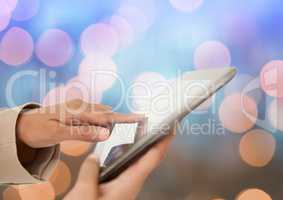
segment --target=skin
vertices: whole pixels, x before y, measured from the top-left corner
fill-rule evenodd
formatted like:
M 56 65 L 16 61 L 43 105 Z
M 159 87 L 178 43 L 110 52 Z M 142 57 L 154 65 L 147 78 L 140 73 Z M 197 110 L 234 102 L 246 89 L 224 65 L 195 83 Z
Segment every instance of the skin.
M 79 100 L 74 100 L 66 103 L 53 106 L 40 108 L 25 112 L 19 118 L 17 126 L 17 134 L 19 141 L 24 143 L 29 146 L 35 148 L 39 148 L 53 146 L 65 140 L 78 140 L 90 142 L 98 142 L 106 140 L 110 135 L 110 131 L 114 124 L 115 123 L 132 123 L 146 120 L 144 116 L 135 114 L 122 114 L 111 111 L 111 107 L 99 104 L 89 104 Z
M 67 140 L 76 140 L 92 142 L 98 142 L 108 140 L 112 128 L 115 123 L 126 123 L 145 122 L 145 116 L 134 114 L 124 114 L 113 112 L 110 107 L 99 104 L 89 104 L 80 100 L 74 100 L 62 104 L 30 110 L 21 114 L 18 120 L 17 127 L 17 131 L 18 145 L 23 146 L 32 147 L 33 149 L 53 146 Z M 94 156 L 89 156 L 84 162 L 81 167 L 77 182 L 73 188 L 66 196 L 63 200 L 74 200 L 78 199 L 93 200 L 131 200 L 135 199 L 142 188 L 147 178 L 154 169 L 158 167 L 164 156 L 172 138 L 171 135 L 150 149 L 147 153 L 115 179 L 110 182 L 102 184 L 98 184 L 99 168 L 99 164 Z
M 78 180 L 74 187 L 64 199 L 65 200 L 75 200 L 79 199 L 92 200 L 132 200 L 136 199 L 146 180 L 152 171 L 158 167 L 160 163 L 163 159 L 165 155 L 169 145 L 172 139 L 172 136 L 168 136 L 168 137 L 150 149 L 146 154 L 130 167 L 116 178 L 110 182 L 104 184 L 98 185 L 99 166 L 95 157 L 88 157 L 83 164 L 80 170 Z

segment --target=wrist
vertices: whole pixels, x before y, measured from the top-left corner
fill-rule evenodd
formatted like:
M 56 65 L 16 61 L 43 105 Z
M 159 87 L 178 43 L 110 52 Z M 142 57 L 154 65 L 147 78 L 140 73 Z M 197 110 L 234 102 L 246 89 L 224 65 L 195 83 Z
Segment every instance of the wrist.
M 20 113 L 17 120 L 16 127 L 16 137 L 17 141 L 33 148 L 32 141 L 35 138 L 32 138 L 31 134 L 33 130 L 32 131 L 33 124 L 32 124 L 35 119 L 31 116 L 34 114 L 30 112 L 34 111 L 37 107 L 34 106 L 36 105 L 28 105 L 30 106 L 26 106 Z
M 23 112 L 21 112 L 18 118 L 16 126 L 16 137 L 18 142 L 24 143 L 28 142 L 25 140 L 27 140 L 26 137 L 26 133 L 28 133 L 26 121 L 25 116 Z
M 28 135 L 27 135 L 29 132 L 28 127 L 30 126 L 26 116 L 28 111 L 27 109 L 23 109 L 19 115 L 18 118 L 16 125 L 16 138 L 17 152 L 18 158 L 20 162 L 23 166 L 25 166 L 34 161 L 36 154 L 36 149 L 35 149 L 29 144 Z

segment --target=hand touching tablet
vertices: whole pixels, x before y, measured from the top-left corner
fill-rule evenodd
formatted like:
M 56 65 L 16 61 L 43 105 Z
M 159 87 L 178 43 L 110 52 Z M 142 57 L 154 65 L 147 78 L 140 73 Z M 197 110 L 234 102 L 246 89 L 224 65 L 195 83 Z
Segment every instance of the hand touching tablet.
M 150 150 L 132 165 L 128 168 L 116 178 L 109 182 L 99 185 L 99 164 L 95 157 L 88 157 L 83 164 L 80 170 L 78 180 L 73 189 L 67 195 L 63 200 L 75 200 L 79 199 L 90 200 L 132 200 L 136 199 L 145 182 L 147 178 L 154 169 L 157 168 L 164 157 L 167 149 L 171 141 L 173 136 L 169 135 L 150 149 Z
M 86 103 L 80 100 L 73 100 L 63 104 L 35 109 L 22 113 L 17 124 L 17 134 L 19 141 L 33 148 L 39 148 L 52 146 L 66 140 L 79 140 L 93 142 L 104 141 L 109 137 L 111 129 L 115 123 L 132 123 L 144 120 L 144 116 L 133 114 L 123 114 L 112 112 L 110 107 L 99 104 L 92 104 Z

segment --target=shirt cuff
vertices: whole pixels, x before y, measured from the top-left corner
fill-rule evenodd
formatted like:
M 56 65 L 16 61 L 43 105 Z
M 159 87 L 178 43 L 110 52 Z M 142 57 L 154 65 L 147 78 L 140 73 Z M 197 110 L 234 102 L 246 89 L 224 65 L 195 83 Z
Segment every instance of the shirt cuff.
M 5 184 L 20 184 L 39 183 L 47 180 L 51 174 L 56 165 L 59 160 L 60 149 L 59 145 L 51 147 L 44 148 L 34 149 L 25 145 L 24 149 L 22 144 L 17 146 L 16 130 L 17 122 L 19 116 L 23 110 L 37 108 L 41 107 L 37 104 L 31 103 L 11 109 L 4 110 L 0 112 L 0 125 L 1 129 L 0 140 L 0 164 L 1 168 L 0 173 L 0 183 Z M 30 152 L 34 154 L 33 158 L 30 162 L 23 164 L 20 161 L 18 155 L 29 156 Z

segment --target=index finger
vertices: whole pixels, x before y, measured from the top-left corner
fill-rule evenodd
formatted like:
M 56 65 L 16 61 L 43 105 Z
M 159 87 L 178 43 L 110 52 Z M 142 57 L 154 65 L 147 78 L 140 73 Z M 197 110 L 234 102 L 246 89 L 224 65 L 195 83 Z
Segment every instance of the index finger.
M 131 113 L 132 114 L 126 114 L 118 113 L 112 112 L 114 113 L 110 113 L 108 119 L 107 117 L 108 122 L 113 124 L 116 123 L 135 123 L 144 121 L 147 118 L 143 115 Z
M 116 123 L 136 123 L 145 121 L 145 119 L 146 119 L 144 115 L 132 114 L 125 114 L 110 112 L 106 113 L 88 113 L 81 115 L 80 116 L 80 121 L 93 125 L 105 127 L 111 127 Z

